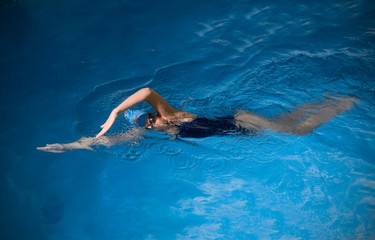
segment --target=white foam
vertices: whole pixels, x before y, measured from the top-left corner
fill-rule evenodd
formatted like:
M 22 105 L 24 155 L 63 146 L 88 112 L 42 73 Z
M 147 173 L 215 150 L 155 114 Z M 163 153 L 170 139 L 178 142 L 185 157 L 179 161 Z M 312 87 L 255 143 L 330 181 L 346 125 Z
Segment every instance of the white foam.
M 203 224 L 199 226 L 186 227 L 184 230 L 186 233 L 186 235 L 177 234 L 176 237 L 178 239 L 215 239 L 222 238 L 225 236 L 223 235 L 218 233 L 222 225 L 223 224 L 217 223 L 213 223 L 209 224 Z
M 240 52 L 243 52 L 248 48 L 254 45 L 254 43 L 246 39 L 242 38 L 239 39 L 239 40 L 245 43 L 245 44 L 240 47 L 235 48 Z
M 210 41 L 221 45 L 227 46 L 230 46 L 231 44 L 231 42 L 227 40 L 221 39 L 214 39 Z
M 261 9 L 256 8 L 251 11 L 251 12 L 244 17 L 248 20 L 250 20 L 253 16 L 257 15 L 262 12 L 271 8 L 269 6 L 265 6 L 267 7 L 264 7 Z
M 216 30 L 225 26 L 231 19 L 232 18 L 225 18 L 227 19 L 214 20 L 210 21 L 207 23 L 202 22 L 198 23 L 199 25 L 203 27 L 203 30 L 198 31 L 194 32 L 200 37 L 204 37 L 206 34 Z
M 302 55 L 310 57 L 327 58 L 325 57 L 331 56 L 337 54 L 343 54 L 347 56 L 354 57 L 366 57 L 371 55 L 375 52 L 371 50 L 363 50 L 346 48 L 342 48 L 337 50 L 331 49 L 324 49 L 323 51 L 317 52 L 313 52 L 297 50 L 293 50 L 288 53 L 280 53 L 280 55 L 288 57 L 294 57 L 292 56 Z
M 375 181 L 372 181 L 365 178 L 360 178 L 362 179 L 358 179 L 352 184 L 355 186 L 362 186 L 370 188 L 375 189 Z
M 370 196 L 368 197 L 364 197 L 360 202 L 360 204 L 367 204 L 374 205 L 375 207 L 375 198 Z
M 204 27 L 204 29 L 203 30 L 195 32 L 198 36 L 203 37 L 205 34 L 214 30 L 214 27 L 211 26 L 205 23 L 200 23 L 198 24 Z

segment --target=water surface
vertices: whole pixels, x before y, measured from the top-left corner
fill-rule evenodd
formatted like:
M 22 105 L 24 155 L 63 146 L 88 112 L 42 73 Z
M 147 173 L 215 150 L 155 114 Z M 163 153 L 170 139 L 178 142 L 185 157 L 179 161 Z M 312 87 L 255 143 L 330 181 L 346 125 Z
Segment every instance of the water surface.
M 375 150 L 375 71 L 374 66 L 375 6 L 372 1 L 295 1 L 284 3 L 273 1 L 132 1 L 5 1 L 0 7 L 0 64 L 2 125 L 1 142 L 1 239 L 370 239 L 374 233 L 375 187 L 374 162 Z M 99 147 L 95 151 L 72 151 L 62 154 L 50 154 L 36 151 L 35 147 L 54 142 L 72 142 L 84 136 L 94 136 L 112 109 L 128 96 L 142 87 L 151 87 L 161 94 L 176 108 L 210 118 L 229 115 L 240 109 L 270 117 L 293 110 L 296 105 L 322 100 L 325 95 L 358 97 L 361 101 L 353 108 L 306 136 L 292 136 L 270 132 L 262 133 L 255 137 L 235 136 L 218 136 L 201 139 L 172 140 L 159 132 L 148 138 L 111 147 Z M 108 134 L 123 132 L 132 127 L 121 117 Z M 144 103 L 137 108 L 151 109 Z

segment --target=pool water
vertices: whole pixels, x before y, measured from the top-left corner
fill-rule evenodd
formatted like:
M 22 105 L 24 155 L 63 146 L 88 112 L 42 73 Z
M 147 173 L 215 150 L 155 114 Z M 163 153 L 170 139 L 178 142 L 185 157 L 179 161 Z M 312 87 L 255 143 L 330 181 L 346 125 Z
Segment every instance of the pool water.
M 0 94 L 1 106 L 0 216 L 1 239 L 277 239 L 374 239 L 375 220 L 375 2 L 363 0 L 343 1 L 231 1 L 227 0 L 183 1 L 122 0 L 104 1 L 49 1 L 41 0 L 17 1 L 5 0 L 0 4 Z M 202 117 L 212 118 L 234 114 L 236 110 L 246 110 L 268 117 L 291 111 L 298 105 L 322 100 L 324 96 L 348 96 L 360 99 L 351 110 L 339 115 L 307 136 L 295 136 L 265 131 L 255 136 L 218 136 L 196 139 L 171 139 L 163 133 L 149 133 L 147 138 L 123 143 L 110 147 L 96 147 L 94 151 L 77 150 L 59 154 L 36 151 L 36 147 L 55 142 L 65 143 L 96 134 L 112 109 L 128 96 L 142 87 L 152 87 L 178 109 L 192 112 Z M 133 127 L 121 116 L 108 134 L 112 135 L 126 131 Z M 145 103 L 136 108 L 150 110 Z

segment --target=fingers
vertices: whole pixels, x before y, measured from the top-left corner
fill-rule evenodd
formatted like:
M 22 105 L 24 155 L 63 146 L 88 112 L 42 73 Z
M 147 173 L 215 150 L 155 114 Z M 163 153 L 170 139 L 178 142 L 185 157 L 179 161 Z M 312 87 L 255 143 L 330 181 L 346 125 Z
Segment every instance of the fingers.
M 52 149 L 47 146 L 45 147 L 37 147 L 37 151 L 38 150 L 46 152 L 61 153 L 61 151 L 60 150 L 56 150 Z M 49 145 L 48 143 L 47 145 Z
M 44 147 L 38 147 L 35 149 L 42 151 L 54 153 L 62 153 L 66 151 L 66 149 L 60 144 L 48 144 Z
M 106 131 L 103 129 L 103 130 L 99 132 L 96 136 L 96 138 L 98 138 L 105 134 Z
M 105 134 L 112 126 L 115 121 L 117 117 L 118 116 L 112 113 L 111 114 L 107 120 L 103 125 L 101 125 L 102 130 L 96 135 L 96 138 L 98 138 Z
M 109 124 L 104 124 L 101 126 L 102 130 L 96 135 L 96 138 L 98 138 L 105 134 L 110 128 L 112 126 Z
M 44 147 L 37 147 L 36 149 L 38 150 L 45 151 L 50 148 L 50 146 L 49 148 L 50 144 L 48 144 Z
M 96 135 L 96 138 L 98 138 L 103 135 L 104 135 L 104 134 L 107 130 L 104 129 L 105 125 L 106 124 L 104 124 L 99 127 L 103 129 Z
M 109 129 L 103 128 L 96 136 L 96 138 L 98 138 L 105 134 L 108 130 Z

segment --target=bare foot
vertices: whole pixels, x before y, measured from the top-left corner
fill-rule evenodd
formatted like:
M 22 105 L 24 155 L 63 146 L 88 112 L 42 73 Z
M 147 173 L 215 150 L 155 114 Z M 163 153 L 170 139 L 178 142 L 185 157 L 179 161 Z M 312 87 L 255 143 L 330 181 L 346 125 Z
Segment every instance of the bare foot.
M 326 99 L 330 99 L 334 100 L 332 103 L 333 106 L 336 106 L 336 109 L 340 111 L 343 111 L 351 109 L 353 107 L 354 103 L 356 103 L 358 104 L 360 100 L 358 98 L 352 97 L 337 97 L 328 95 L 324 97 L 328 98 Z
M 37 147 L 37 150 L 39 150 L 47 152 L 58 153 L 62 153 L 68 150 L 68 148 L 67 150 L 63 144 L 55 143 L 57 144 L 48 144 L 44 147 Z
M 337 97 L 329 95 L 325 95 L 325 96 L 327 99 L 331 99 L 343 102 L 350 102 L 355 103 L 353 102 L 359 103 L 360 100 L 358 98 L 354 97 L 346 97 L 348 96 L 341 97 Z
M 343 110 L 348 110 L 352 108 L 354 103 L 359 103 L 359 99 L 358 98 L 350 97 L 341 97 L 340 101 L 338 105 Z

